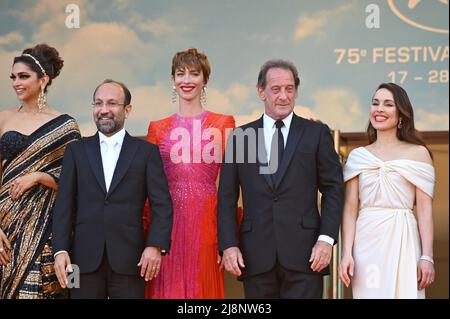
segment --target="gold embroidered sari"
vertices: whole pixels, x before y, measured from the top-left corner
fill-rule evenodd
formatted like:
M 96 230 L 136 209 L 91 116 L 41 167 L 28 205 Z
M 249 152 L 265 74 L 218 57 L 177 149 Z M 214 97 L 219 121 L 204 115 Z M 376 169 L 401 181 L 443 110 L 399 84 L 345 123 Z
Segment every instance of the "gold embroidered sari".
M 0 299 L 23 298 L 29 299 L 54 298 L 62 297 L 64 293 L 57 280 L 53 266 L 54 261 L 51 245 L 51 229 L 52 211 L 56 197 L 56 191 L 42 185 L 38 184 L 27 191 L 18 199 L 14 201 L 9 195 L 10 184 L 17 178 L 33 172 L 41 172 L 50 174 L 57 182 L 61 171 L 62 161 L 66 145 L 71 142 L 80 139 L 79 129 L 74 119 L 65 114 L 52 119 L 28 136 L 15 131 L 9 131 L 4 133 L 0 140 L 0 154 L 3 161 L 3 168 L 0 192 L 0 227 L 6 235 L 12 246 L 10 263 L 0 267 Z

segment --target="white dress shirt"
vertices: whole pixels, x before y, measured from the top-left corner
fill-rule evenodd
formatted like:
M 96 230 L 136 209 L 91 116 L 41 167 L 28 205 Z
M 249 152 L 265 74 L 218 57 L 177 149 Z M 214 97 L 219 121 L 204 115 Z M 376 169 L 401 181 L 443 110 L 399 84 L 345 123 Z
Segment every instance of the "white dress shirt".
M 264 112 L 263 118 L 264 134 L 265 144 L 267 155 L 267 162 L 269 162 L 270 156 L 271 147 L 272 139 L 274 133 L 276 129 L 275 124 L 276 120 L 272 118 L 265 113 Z M 282 119 L 284 125 L 281 129 L 281 133 L 283 134 L 285 148 L 288 139 L 289 131 L 293 116 L 293 111 L 288 116 Z M 318 240 L 327 242 L 331 245 L 335 244 L 334 243 L 334 239 L 329 236 L 325 235 L 319 235 Z
M 123 127 L 120 131 L 109 137 L 100 132 L 99 133 L 99 137 L 101 154 L 105 181 L 106 189 L 108 191 L 111 184 L 112 179 L 119 156 L 125 135 L 125 130 Z
M 267 154 L 267 162 L 269 162 L 271 149 L 272 138 L 276 128 L 275 124 L 276 120 L 273 119 L 264 112 L 263 118 L 264 134 L 265 145 Z M 289 131 L 293 115 L 292 111 L 287 117 L 282 120 L 285 126 L 281 127 L 281 132 L 283 136 L 284 140 L 284 146 L 285 148 Z

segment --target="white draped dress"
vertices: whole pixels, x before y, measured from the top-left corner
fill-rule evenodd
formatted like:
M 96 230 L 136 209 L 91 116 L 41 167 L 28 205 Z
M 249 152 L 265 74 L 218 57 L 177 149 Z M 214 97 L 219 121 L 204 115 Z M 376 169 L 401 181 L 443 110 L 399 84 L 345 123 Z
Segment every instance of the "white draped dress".
M 356 230 L 353 249 L 353 254 L 355 265 L 354 276 L 352 280 L 352 290 L 354 298 L 425 298 L 425 290 L 418 290 L 417 264 L 421 255 L 421 246 L 417 222 L 412 212 L 415 201 L 416 186 L 429 196 L 433 197 L 435 182 L 435 173 L 432 165 L 422 162 L 404 159 L 383 161 L 374 155 L 364 147 L 358 147 L 351 152 L 344 168 L 344 180 L 347 181 L 358 176 L 359 188 L 359 212 L 356 224 Z

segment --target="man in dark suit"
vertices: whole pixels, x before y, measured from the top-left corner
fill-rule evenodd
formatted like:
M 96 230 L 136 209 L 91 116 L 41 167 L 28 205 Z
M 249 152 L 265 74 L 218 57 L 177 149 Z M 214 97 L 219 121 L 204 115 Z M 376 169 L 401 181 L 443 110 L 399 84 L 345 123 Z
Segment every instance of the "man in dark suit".
M 343 191 L 342 170 L 329 129 L 326 125 L 296 116 L 293 112 L 300 82 L 296 68 L 292 63 L 282 60 L 270 60 L 263 65 L 258 77 L 258 93 L 265 106 L 265 113 L 260 119 L 236 129 L 228 140 L 225 159 L 222 165 L 218 196 L 218 226 L 219 248 L 223 253 L 223 263 L 226 270 L 243 280 L 246 298 L 322 298 L 323 275 L 328 274 L 333 245 L 337 242 L 343 203 Z M 240 188 L 243 196 L 243 220 L 238 231 L 236 214 Z M 322 194 L 320 215 L 318 207 L 318 191 Z
M 78 266 L 80 273 L 80 287 L 71 289 L 71 298 L 144 298 L 145 282 L 159 274 L 161 255 L 169 251 L 171 240 L 172 218 L 172 203 L 158 148 L 154 145 L 129 135 L 124 128 L 124 123 L 131 111 L 131 95 L 127 87 L 122 83 L 106 79 L 94 92 L 93 115 L 98 131 L 95 135 L 70 144 L 65 153 L 57 198 L 53 215 L 53 235 L 52 242 L 55 253 L 55 270 L 59 281 L 64 289 L 68 284 L 67 273 L 72 267 L 71 262 Z M 142 220 L 143 205 L 148 197 L 152 212 L 152 216 L 148 234 L 144 236 Z

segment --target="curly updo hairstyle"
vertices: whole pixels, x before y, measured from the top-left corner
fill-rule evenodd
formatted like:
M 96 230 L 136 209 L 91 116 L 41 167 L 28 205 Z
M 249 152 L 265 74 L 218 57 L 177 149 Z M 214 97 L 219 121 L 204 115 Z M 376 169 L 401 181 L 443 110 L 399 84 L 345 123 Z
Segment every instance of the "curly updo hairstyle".
M 38 61 L 49 77 L 49 82 L 45 88 L 45 92 L 47 92 L 47 87 L 51 85 L 53 79 L 54 79 L 59 75 L 64 63 L 60 56 L 58 51 L 55 48 L 43 43 L 30 48 L 23 50 L 22 54 L 28 54 L 34 57 Z M 38 78 L 42 78 L 44 75 L 39 65 L 30 57 L 26 55 L 22 55 L 14 58 L 14 64 L 20 62 L 25 64 L 37 73 Z

